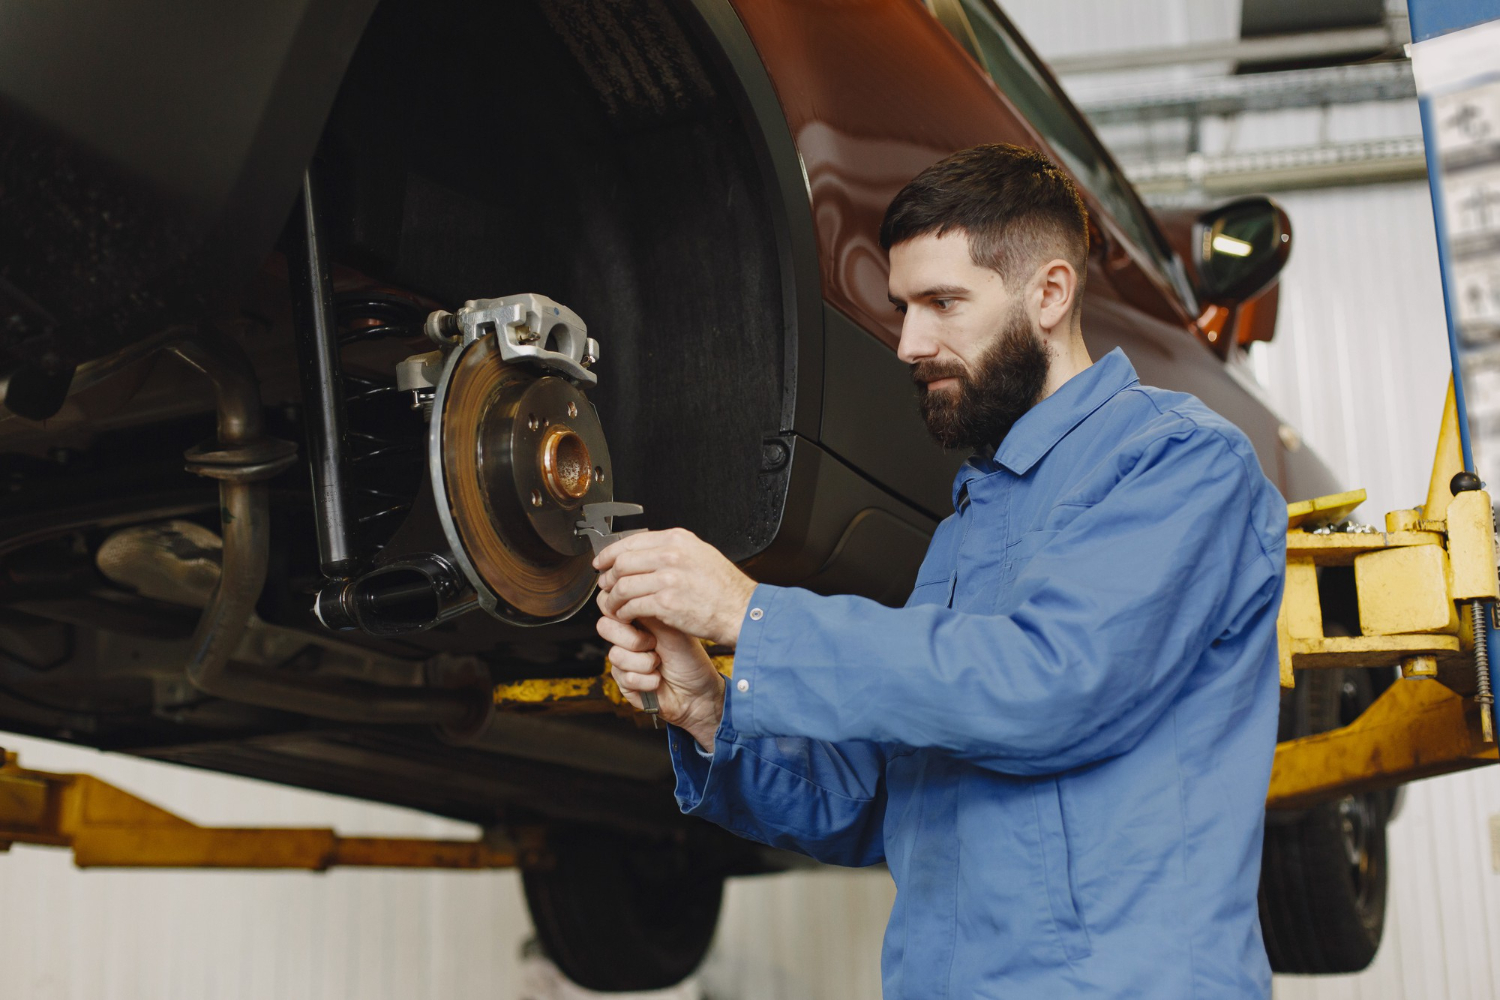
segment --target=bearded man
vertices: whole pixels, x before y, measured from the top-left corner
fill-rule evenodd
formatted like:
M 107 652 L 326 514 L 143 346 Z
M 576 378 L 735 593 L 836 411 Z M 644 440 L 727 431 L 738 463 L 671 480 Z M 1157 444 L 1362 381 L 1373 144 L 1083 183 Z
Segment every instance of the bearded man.
M 886 998 L 1110 998 L 1269 997 L 1270 979 L 1256 908 L 1264 803 L 1278 721 L 1276 622 L 1284 573 L 1285 507 L 1242 433 L 1191 396 L 1144 387 L 1119 349 L 1092 363 L 1083 340 L 1080 303 L 1088 252 L 1086 211 L 1070 179 L 1043 155 L 1009 145 L 966 149 L 926 170 L 896 196 L 882 225 L 891 300 L 904 317 L 898 355 L 911 366 L 930 430 L 945 445 L 975 448 L 953 483 L 954 513 L 938 527 L 905 608 L 758 584 L 685 530 L 633 534 L 600 553 L 600 635 L 610 642 L 614 677 L 633 702 L 654 690 L 666 720 L 680 806 L 746 837 L 842 865 L 888 864 L 898 890 L 881 957 Z M 728 688 L 691 635 L 737 648 Z

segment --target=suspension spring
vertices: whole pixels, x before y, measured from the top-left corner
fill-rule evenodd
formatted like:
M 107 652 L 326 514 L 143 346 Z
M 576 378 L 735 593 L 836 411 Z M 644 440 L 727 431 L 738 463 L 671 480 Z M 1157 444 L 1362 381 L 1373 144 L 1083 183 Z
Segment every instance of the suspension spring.
M 1480 709 L 1483 738 L 1487 743 L 1494 742 L 1495 738 L 1488 644 L 1488 620 L 1483 601 L 1477 599 L 1470 602 L 1470 615 L 1473 637 L 1476 678 L 1476 702 Z
M 353 345 L 390 338 L 420 340 L 427 310 L 407 299 L 391 295 L 364 292 L 336 296 L 341 377 L 346 408 L 351 410 L 349 441 L 350 490 L 356 497 L 354 521 L 372 554 L 383 548 L 384 539 L 372 540 L 372 530 L 410 511 L 416 490 L 404 488 L 419 481 L 423 436 L 407 431 L 412 417 L 394 380 L 380 380 L 351 372 L 342 360 L 343 350 Z M 401 398 L 401 406 L 389 405 Z

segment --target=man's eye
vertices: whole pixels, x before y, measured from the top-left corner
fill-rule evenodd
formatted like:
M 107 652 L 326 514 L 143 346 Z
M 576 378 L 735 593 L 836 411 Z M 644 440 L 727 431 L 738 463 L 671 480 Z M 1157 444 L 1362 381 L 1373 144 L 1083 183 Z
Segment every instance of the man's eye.
M 939 311 L 947 311 L 952 305 L 954 300 L 949 298 L 938 298 L 932 300 L 933 307 Z
M 907 311 L 907 306 L 904 304 L 894 304 L 893 307 L 898 314 L 905 315 Z

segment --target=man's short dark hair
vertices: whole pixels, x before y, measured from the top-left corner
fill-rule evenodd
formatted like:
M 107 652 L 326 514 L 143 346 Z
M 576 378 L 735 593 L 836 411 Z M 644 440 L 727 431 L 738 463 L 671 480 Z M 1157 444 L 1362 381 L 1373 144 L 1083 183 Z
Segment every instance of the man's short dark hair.
M 977 265 L 995 270 L 1010 291 L 1018 288 L 1046 261 L 1057 257 L 1068 261 L 1078 273 L 1080 290 L 1085 277 L 1089 245 L 1087 211 L 1071 179 L 1049 157 L 1037 151 L 1010 144 L 986 144 L 959 151 L 923 171 L 899 192 L 888 208 L 880 230 L 880 243 L 884 249 L 920 236 L 962 230 L 968 234 L 971 259 Z

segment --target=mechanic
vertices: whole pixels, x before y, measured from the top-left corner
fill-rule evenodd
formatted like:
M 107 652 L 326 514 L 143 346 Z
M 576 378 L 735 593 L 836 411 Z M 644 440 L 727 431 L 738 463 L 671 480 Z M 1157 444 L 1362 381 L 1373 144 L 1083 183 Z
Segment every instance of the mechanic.
M 1283 579 L 1286 508 L 1241 431 L 1190 396 L 1143 386 L 1120 349 L 1092 363 L 1082 337 L 1080 304 L 1088 253 L 1087 213 L 1070 179 L 1039 152 L 992 144 L 960 152 L 919 174 L 890 204 L 879 235 L 889 255 L 889 296 L 904 317 L 897 355 L 911 366 L 930 431 L 943 445 L 975 448 L 953 483 L 954 513 L 938 527 L 905 608 L 755 583 L 713 548 L 682 529 L 635 534 L 600 552 L 599 634 L 612 644 L 613 676 L 635 704 L 641 691 L 656 690 L 669 736 L 680 807 L 748 838 L 847 866 L 887 863 L 898 889 L 881 956 L 886 998 L 1269 997 L 1270 977 L 1256 907 L 1264 808 L 1278 719 L 1276 624 Z M 737 650 L 727 688 L 692 635 Z

